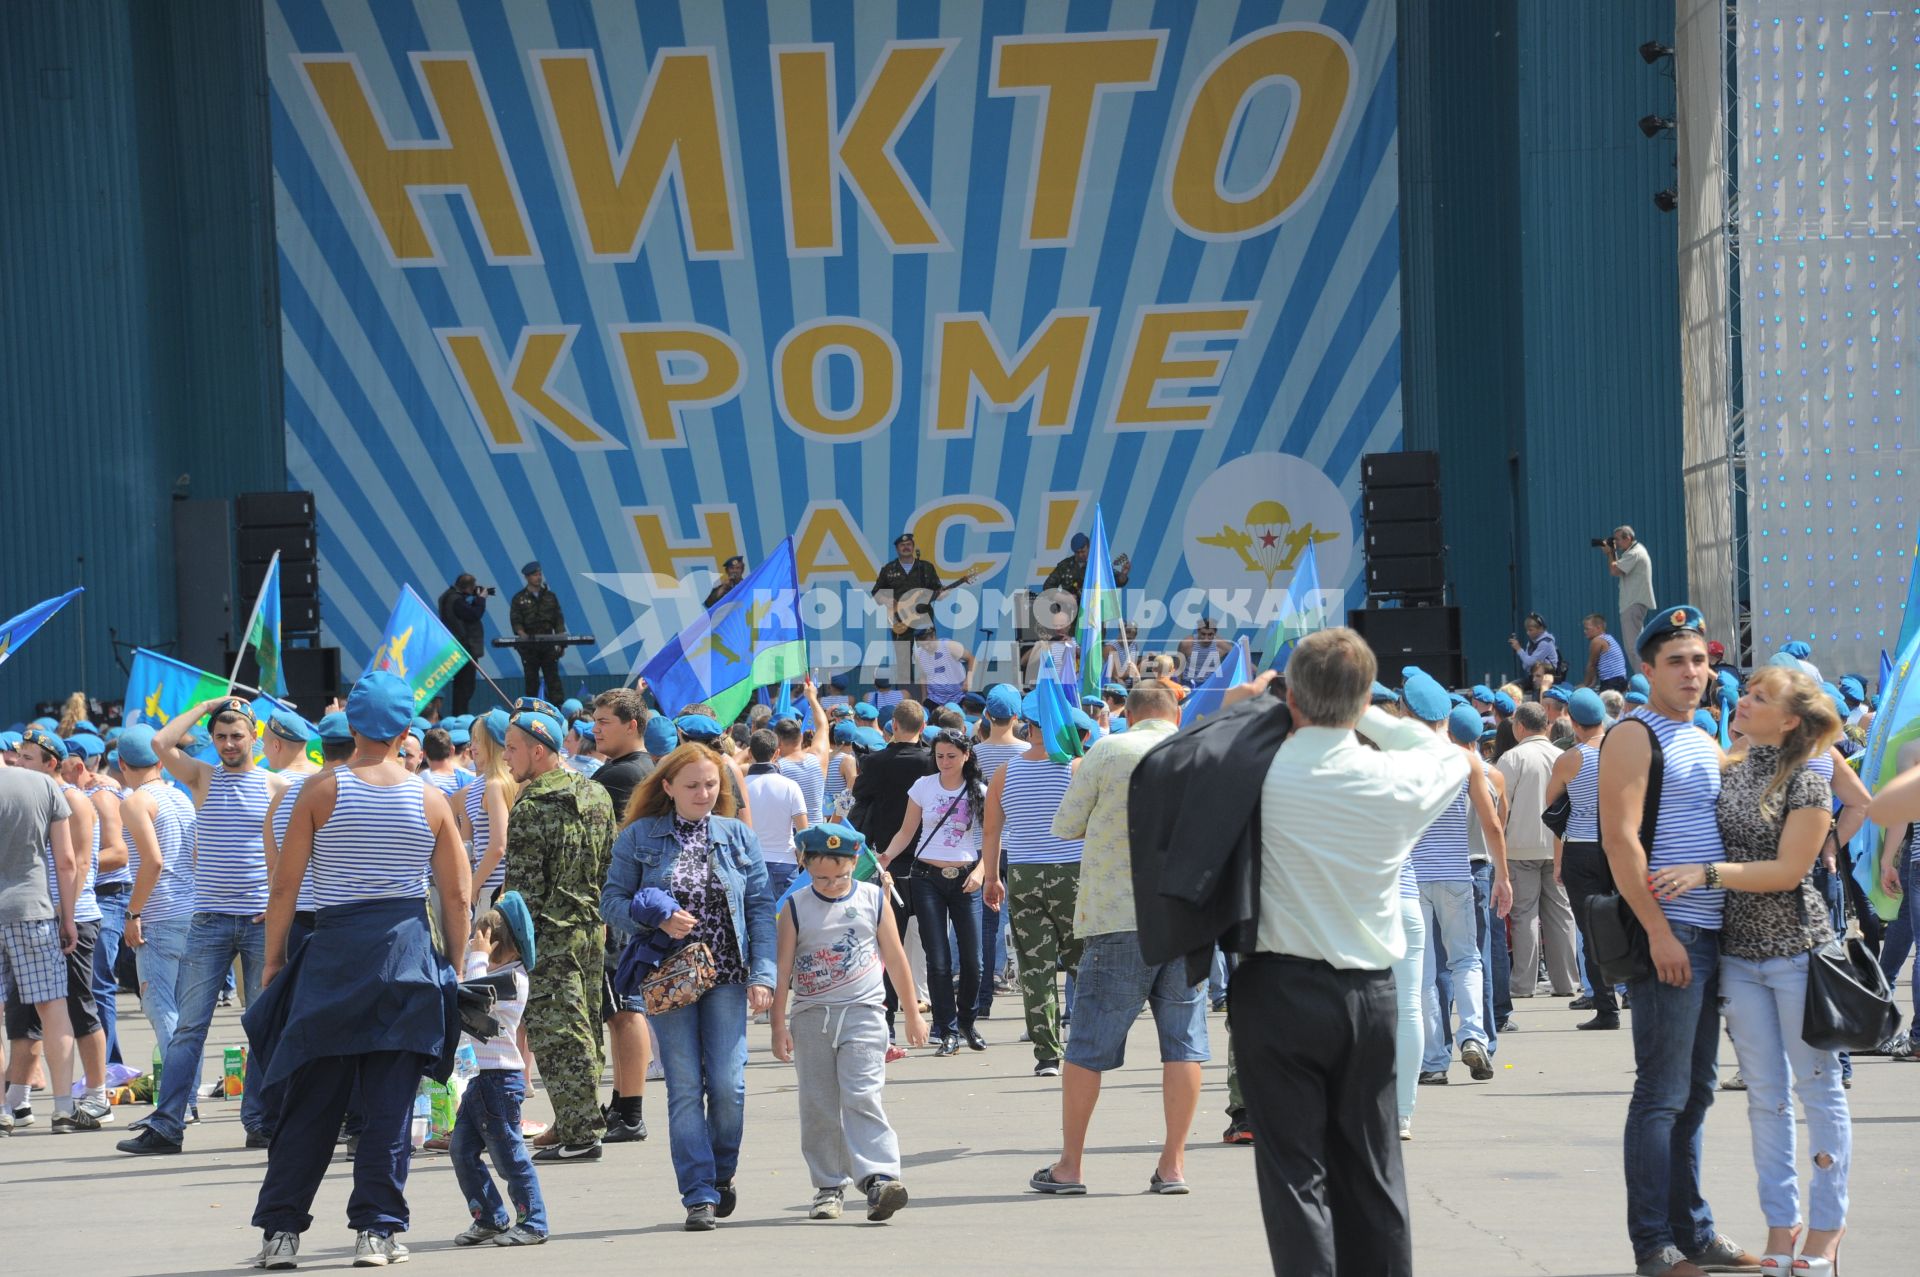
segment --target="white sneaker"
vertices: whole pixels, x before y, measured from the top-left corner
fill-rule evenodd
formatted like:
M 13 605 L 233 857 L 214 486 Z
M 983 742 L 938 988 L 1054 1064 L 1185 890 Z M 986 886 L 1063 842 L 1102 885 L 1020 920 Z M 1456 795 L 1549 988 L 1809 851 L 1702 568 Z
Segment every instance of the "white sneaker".
M 816 1191 L 809 1213 L 809 1220 L 836 1220 L 841 1218 L 844 1190 L 840 1188 L 823 1188 Z
M 1404 1142 L 1410 1142 L 1413 1138 L 1411 1132 L 1411 1117 L 1401 1117 L 1398 1122 L 1399 1139 Z
M 358 1231 L 356 1240 L 354 1267 L 373 1267 L 406 1262 L 411 1256 L 404 1246 L 390 1236 L 382 1236 L 370 1231 Z
M 266 1235 L 262 1249 L 252 1262 L 252 1267 L 273 1270 L 296 1269 L 299 1238 L 297 1233 L 282 1231 Z

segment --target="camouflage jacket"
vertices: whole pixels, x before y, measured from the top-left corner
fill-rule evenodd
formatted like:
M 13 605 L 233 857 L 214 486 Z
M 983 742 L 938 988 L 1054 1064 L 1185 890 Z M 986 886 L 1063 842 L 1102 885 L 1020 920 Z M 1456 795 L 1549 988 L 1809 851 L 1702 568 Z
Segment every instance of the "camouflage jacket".
M 527 783 L 509 812 L 506 858 L 506 885 L 521 893 L 535 922 L 536 936 L 543 953 L 549 945 L 571 951 L 588 942 L 596 950 L 601 944 L 600 894 L 609 866 L 616 824 L 610 798 L 603 786 L 566 768 L 556 768 Z
M 536 594 L 529 588 L 524 588 L 513 596 L 510 602 L 510 625 L 515 632 L 530 635 L 565 633 L 566 627 L 563 612 L 556 594 L 549 587 Z

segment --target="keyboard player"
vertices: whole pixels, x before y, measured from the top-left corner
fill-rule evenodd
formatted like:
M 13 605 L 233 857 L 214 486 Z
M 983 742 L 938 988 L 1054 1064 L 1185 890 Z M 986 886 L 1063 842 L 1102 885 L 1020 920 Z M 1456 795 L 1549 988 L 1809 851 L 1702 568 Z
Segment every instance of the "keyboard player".
M 544 635 L 565 635 L 567 630 L 562 608 L 557 596 L 547 587 L 540 563 L 532 560 L 521 568 L 527 585 L 512 598 L 510 605 L 510 621 L 515 638 L 523 641 L 516 645 L 522 663 L 526 695 L 558 703 L 564 696 L 559 667 L 559 658 L 564 649 L 564 645 L 523 642 Z

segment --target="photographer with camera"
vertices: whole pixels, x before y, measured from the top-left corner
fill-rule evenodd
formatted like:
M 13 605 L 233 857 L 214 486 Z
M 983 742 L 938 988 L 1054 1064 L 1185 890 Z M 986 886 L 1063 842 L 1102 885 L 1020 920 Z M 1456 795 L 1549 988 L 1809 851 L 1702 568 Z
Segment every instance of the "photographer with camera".
M 1623 524 L 1609 537 L 1592 539 L 1591 546 L 1605 549 L 1609 560 L 1609 572 L 1619 579 L 1619 608 L 1622 636 L 1637 635 L 1644 627 L 1648 614 L 1657 606 L 1651 579 L 1651 563 L 1647 550 L 1638 541 L 1632 528 Z
M 471 658 L 454 676 L 451 685 L 453 715 L 467 715 L 476 684 L 477 670 L 484 643 L 483 620 L 488 597 L 498 593 L 495 587 L 481 587 L 472 573 L 462 573 L 438 599 L 437 607 L 439 618 Z

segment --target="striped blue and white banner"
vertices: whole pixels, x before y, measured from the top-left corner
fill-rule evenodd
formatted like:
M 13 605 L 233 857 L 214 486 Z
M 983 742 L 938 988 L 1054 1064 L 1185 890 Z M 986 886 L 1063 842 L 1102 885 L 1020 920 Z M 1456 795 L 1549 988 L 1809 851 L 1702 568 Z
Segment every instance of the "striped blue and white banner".
M 1284 590 L 1301 546 L 1313 541 L 1323 583 L 1356 593 L 1358 458 L 1401 441 L 1395 39 L 1393 0 L 838 0 L 276 0 L 267 9 L 290 480 L 318 497 L 326 628 L 354 666 L 371 652 L 402 582 L 433 594 L 463 570 L 502 587 L 497 628 L 524 560 L 542 560 L 575 628 L 613 639 L 651 605 L 631 574 L 685 577 L 696 600 L 729 554 L 757 558 L 793 533 L 805 585 L 865 587 L 906 528 L 947 579 L 973 569 L 989 591 L 1036 587 L 1101 503 L 1113 548 L 1133 558 L 1131 589 L 1158 601 L 1213 589 L 1217 616 L 1233 593 Z M 1150 647 L 1190 625 L 1194 609 L 1130 607 Z M 624 673 L 632 652 L 571 653 L 602 668 Z

